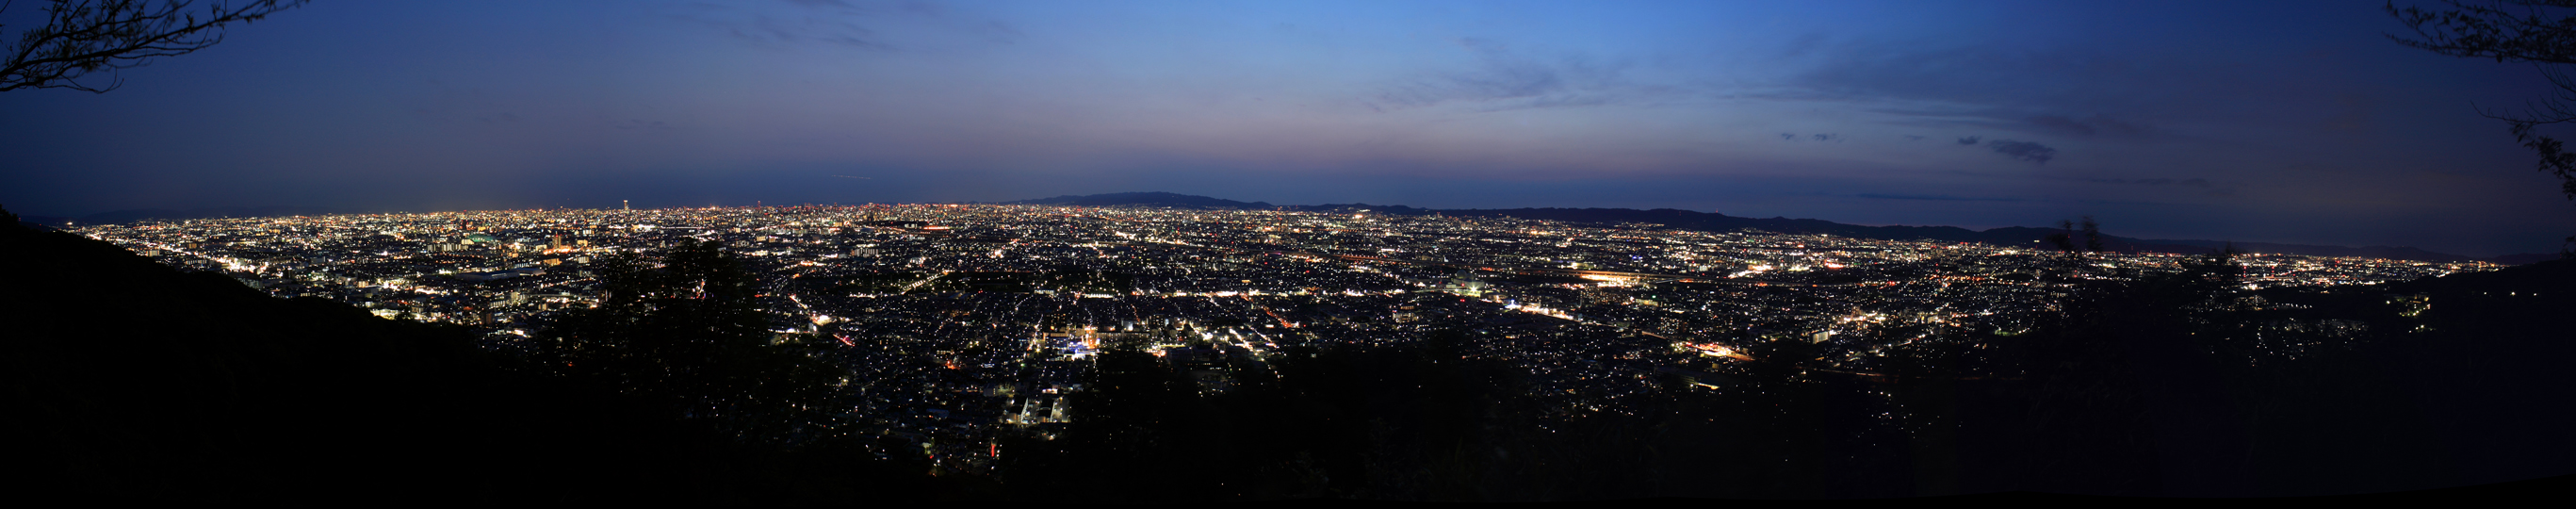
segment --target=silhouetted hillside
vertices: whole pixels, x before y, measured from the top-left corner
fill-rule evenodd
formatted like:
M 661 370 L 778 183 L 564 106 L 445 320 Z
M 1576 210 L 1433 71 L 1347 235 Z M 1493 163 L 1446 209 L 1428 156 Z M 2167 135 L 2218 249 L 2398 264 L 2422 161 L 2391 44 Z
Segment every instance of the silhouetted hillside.
M 2535 290 L 2576 284 L 2576 262 L 2548 263 L 2386 285 L 2235 291 L 2227 275 L 2152 276 L 2136 282 L 2090 284 L 2067 300 L 2065 314 L 2027 334 L 1989 339 L 2029 370 L 2019 382 L 1984 384 L 1901 383 L 1890 393 L 1920 398 L 1907 405 L 1954 423 L 1960 487 L 1973 491 L 2011 488 L 2199 496 L 2289 495 L 2391 491 L 2501 482 L 2576 473 L 2576 440 L 2555 429 L 2576 420 L 2576 410 L 2547 402 L 2576 397 L 2576 383 L 2561 375 L 2564 357 L 2576 354 L 2576 336 L 2552 315 L 2576 302 L 2576 292 Z
M 1813 362 L 1827 347 L 1794 339 L 1751 344 L 1728 389 L 1710 390 L 1672 381 L 1628 410 L 1553 422 L 1523 381 L 1531 367 L 1496 363 L 1455 349 L 1489 331 L 1438 331 L 1414 345 L 1287 348 L 1263 363 L 1231 359 L 1219 367 L 1235 384 L 1229 393 L 1202 392 L 1179 369 L 1137 350 L 1106 352 L 1071 407 L 1081 419 L 1054 433 L 1004 439 L 1003 485 L 1026 501 L 1139 502 L 1331 497 L 1440 501 L 1509 501 L 1676 496 L 1738 498 L 1865 498 L 2020 492 L 2187 497 L 2301 496 L 2392 492 L 2559 477 L 2541 482 L 2409 494 L 2501 500 L 2521 491 L 2563 486 L 2576 465 L 2576 438 L 2563 431 L 2576 420 L 2576 384 L 2559 367 L 2576 352 L 2576 340 L 2555 313 L 2576 301 L 2576 262 L 2558 262 L 2387 285 L 2243 292 L 2224 259 L 2193 264 L 2188 272 L 2089 283 L 2066 299 L 2064 312 L 2021 333 L 1946 330 L 1970 350 L 1918 352 L 1865 378 L 1817 372 Z M 1964 376 L 1971 358 L 1990 358 L 2000 376 Z
M 484 502 L 653 502 L 786 503 L 902 499 L 918 491 L 924 468 L 884 465 L 825 445 L 794 451 L 741 446 L 654 409 L 577 381 L 528 374 L 474 346 L 469 332 L 454 326 L 382 319 L 345 304 L 319 299 L 277 300 L 215 273 L 181 273 L 113 245 L 65 233 L 30 230 L 0 212 L 0 261 L 0 320 L 6 320 L 5 373 L 0 373 L 0 432 L 10 436 L 0 453 L 25 468 L 6 482 L 12 493 L 187 501 L 364 500 Z
M 70 218 L 46 216 L 20 216 L 19 221 L 22 226 L 44 230 L 54 230 L 74 220 Z

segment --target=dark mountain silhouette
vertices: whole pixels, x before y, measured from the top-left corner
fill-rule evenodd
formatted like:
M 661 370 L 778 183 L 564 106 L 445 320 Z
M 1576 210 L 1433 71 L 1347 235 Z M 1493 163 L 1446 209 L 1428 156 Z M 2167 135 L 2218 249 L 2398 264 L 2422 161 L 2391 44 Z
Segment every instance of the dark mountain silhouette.
M 2043 318 L 2030 334 L 1990 339 L 2024 368 L 2023 379 L 1991 392 L 1900 383 L 1890 393 L 1941 396 L 1907 404 L 1955 418 L 1964 487 L 1993 481 L 1986 473 L 2015 471 L 2040 491 L 2208 496 L 2261 496 L 2380 492 L 2514 481 L 2576 472 L 2576 442 L 2560 430 L 2576 410 L 2540 402 L 2566 400 L 2576 389 L 2559 368 L 2575 346 L 2557 312 L 2576 302 L 2576 261 L 2550 261 L 2492 271 L 2456 274 L 2381 285 L 2236 291 L 2232 265 L 2200 265 L 2183 273 L 2083 285 L 2064 301 L 2064 312 Z M 2031 485 L 1990 484 L 1986 489 L 2034 489 Z
M 74 218 L 51 216 L 22 215 L 19 219 L 20 224 L 50 229 L 62 226 L 73 221 Z
M 71 221 L 67 218 L 36 216 L 21 216 L 17 224 L 22 227 L 40 231 L 53 231 Z
M 0 434 L 0 455 L 34 468 L 0 482 L 11 493 L 184 501 L 359 500 L 673 502 L 775 505 L 908 498 L 927 469 L 900 465 L 890 472 L 849 453 L 829 453 L 829 444 L 797 451 L 744 445 L 588 381 L 543 375 L 475 345 L 472 332 L 456 326 L 381 319 L 348 304 L 319 298 L 276 299 L 218 273 L 183 273 L 104 241 L 21 227 L 16 217 L 0 211 L 0 349 Z
M 1282 206 L 1162 192 L 1138 192 L 1059 197 L 1006 203 L 1081 206 L 1128 206 L 1202 209 L 1279 210 L 1318 212 L 1343 212 L 1363 210 L 1390 215 L 1442 215 L 1464 217 L 1499 217 L 1591 223 L 1648 223 L 1692 231 L 1727 232 L 1750 230 L 1787 234 L 1822 234 L 1886 240 L 1982 243 L 1999 246 L 2048 248 L 2043 239 L 2064 230 L 2041 227 L 2007 227 L 1979 230 L 1947 226 L 1866 226 L 1811 219 L 1741 217 L 1676 209 L 1572 208 L 1466 209 L 1424 209 L 1398 205 L 1340 204 Z M 2382 246 L 2354 247 L 2249 242 L 2233 242 L 2238 250 L 2249 253 L 2365 257 L 2437 262 L 2489 261 L 2499 263 L 2522 264 L 2558 258 L 2557 254 L 2521 254 L 2484 258 L 2427 251 L 2415 248 Z M 2104 235 L 2104 248 L 2118 252 L 2205 253 L 2224 248 L 2230 241 L 2143 239 Z

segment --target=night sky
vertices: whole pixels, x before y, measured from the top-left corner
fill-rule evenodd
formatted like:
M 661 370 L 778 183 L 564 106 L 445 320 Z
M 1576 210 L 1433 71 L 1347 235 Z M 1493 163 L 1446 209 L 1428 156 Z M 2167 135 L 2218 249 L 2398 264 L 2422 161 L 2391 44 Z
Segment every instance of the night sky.
M 2040 225 L 2091 214 L 2113 235 L 2355 245 L 2405 245 L 2468 255 L 2555 251 L 2576 228 L 2576 210 L 2482 107 L 2511 107 L 2549 92 L 2529 66 L 2445 57 L 2391 43 L 2383 34 L 2404 30 L 2373 2 L 1222 2 L 504 1 L 365 2 L 326 0 L 235 29 L 222 45 L 124 72 L 125 87 L 103 95 L 64 90 L 0 92 L 0 203 L 19 213 L 71 216 L 121 209 L 291 205 L 369 210 L 664 206 L 1008 200 L 1121 191 L 1166 191 L 1272 203 L 1375 203 L 1447 208 L 1577 207 L 1680 208 L 1733 215 L 1808 217 L 1860 224 Z M 24 1 L 5 15 L 11 32 L 34 23 L 40 7 Z

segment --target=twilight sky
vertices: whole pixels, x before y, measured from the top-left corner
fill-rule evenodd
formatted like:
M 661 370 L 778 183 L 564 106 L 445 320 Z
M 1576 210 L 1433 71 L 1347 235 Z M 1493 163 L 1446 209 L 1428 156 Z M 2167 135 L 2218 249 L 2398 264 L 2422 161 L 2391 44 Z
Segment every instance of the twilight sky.
M 362 2 L 326 0 L 233 30 L 223 45 L 125 72 L 126 87 L 103 95 L 56 89 L 0 94 L 0 203 L 21 214 L 75 215 L 130 208 L 296 205 L 366 210 L 658 206 L 1007 200 L 1120 191 L 1167 191 L 1273 203 L 1388 203 L 1441 208 L 1660 207 L 1871 224 L 2040 225 L 2088 214 L 2123 236 L 2417 247 L 2470 255 L 2555 251 L 2576 226 L 2576 209 L 2497 122 L 2479 117 L 2473 105 L 2513 106 L 2548 90 L 2529 66 L 2443 57 L 2386 41 L 2400 27 L 2371 2 L 1228 2 L 512 1 Z M 39 10 L 23 1 L 0 19 L 24 28 Z

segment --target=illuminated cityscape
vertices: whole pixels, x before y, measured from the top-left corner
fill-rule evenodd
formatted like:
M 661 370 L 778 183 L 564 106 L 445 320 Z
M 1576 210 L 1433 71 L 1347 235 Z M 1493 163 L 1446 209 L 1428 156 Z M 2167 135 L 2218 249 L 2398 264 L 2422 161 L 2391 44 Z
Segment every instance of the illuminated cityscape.
M 2576 0 L 2187 2 L 1797 2 L 910 0 L 312 2 L 307 0 L 0 0 L 0 421 L 0 455 L 34 467 L 0 479 L 11 494 L 158 505 L 332 504 L 830 506 L 995 503 L 1063 505 L 1291 501 L 1543 502 L 1646 499 L 1945 499 L 1936 502 L 2409 495 L 2445 505 L 2503 505 L 2576 493 L 2576 326 L 2576 152 Z
M 1576 224 L 1512 219 L 1385 215 L 1368 210 L 1290 212 L 993 205 L 871 205 L 637 210 L 546 210 L 212 219 L 80 227 L 74 230 L 182 268 L 221 272 L 277 297 L 330 299 L 358 306 L 382 318 L 463 324 L 484 332 L 486 348 L 518 352 L 549 348 L 533 335 L 554 313 L 599 302 L 594 266 L 619 253 L 654 257 L 677 241 L 717 241 L 755 271 L 774 334 L 829 340 L 851 383 L 834 398 L 849 409 L 836 421 L 805 424 L 832 433 L 900 434 L 938 445 L 943 468 L 976 471 L 997 428 L 1051 425 L 1072 419 L 1063 396 L 1077 390 L 1089 356 L 1109 344 L 1135 344 L 1191 372 L 1203 391 L 1226 391 L 1229 374 L 1206 360 L 1222 357 L 1258 363 L 1284 346 L 1326 343 L 1400 344 L 1436 329 L 1470 330 L 1471 352 L 1530 369 L 1536 396 L 1566 419 L 1625 410 L 1623 401 L 1654 390 L 1658 372 L 1691 376 L 1697 390 L 1719 389 L 1754 344 L 1787 339 L 1828 347 L 1824 371 L 1870 377 L 1884 351 L 1969 336 L 1944 331 L 2023 332 L 2081 283 L 2179 271 L 2185 255 L 2153 253 L 2068 253 L 2032 248 L 1737 232 L 1686 232 L 1652 224 Z M 2493 264 L 2247 255 L 2246 288 L 2372 284 L 2499 268 Z

